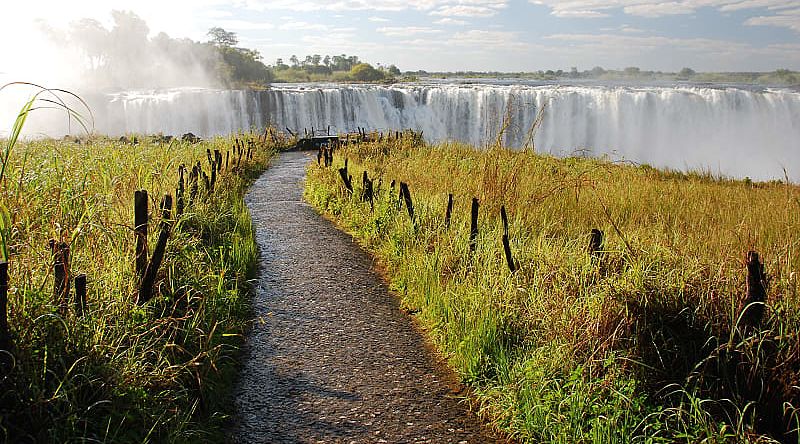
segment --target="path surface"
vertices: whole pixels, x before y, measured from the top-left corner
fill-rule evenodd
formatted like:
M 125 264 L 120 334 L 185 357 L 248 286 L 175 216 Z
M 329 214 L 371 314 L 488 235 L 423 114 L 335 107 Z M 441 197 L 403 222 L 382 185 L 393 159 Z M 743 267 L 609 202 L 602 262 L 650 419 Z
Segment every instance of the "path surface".
M 428 349 L 409 317 L 400 311 L 397 302 L 373 267 L 372 260 L 352 240 L 302 201 L 302 183 L 309 158 L 306 153 L 284 153 L 254 185 L 246 199 L 257 229 L 257 239 L 260 249 L 260 273 L 254 307 L 258 321 L 247 339 L 246 360 L 236 392 L 236 420 L 229 441 L 246 443 L 389 442 L 474 443 L 497 442 L 459 398 L 461 387 Z

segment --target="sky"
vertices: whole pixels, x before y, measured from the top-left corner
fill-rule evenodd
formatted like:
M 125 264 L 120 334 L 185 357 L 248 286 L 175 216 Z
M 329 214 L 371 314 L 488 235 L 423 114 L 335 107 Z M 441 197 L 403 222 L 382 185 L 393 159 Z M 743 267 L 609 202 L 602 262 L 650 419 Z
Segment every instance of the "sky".
M 205 42 L 208 29 L 216 26 L 238 33 L 241 46 L 258 49 L 268 65 L 280 57 L 287 61 L 291 55 L 336 54 L 357 55 L 369 63 L 395 64 L 402 70 L 457 71 L 528 71 L 577 68 L 584 71 L 598 65 L 610 70 L 636 66 L 644 70 L 677 71 L 686 66 L 699 71 L 771 71 L 779 68 L 800 69 L 800 1 L 748 0 L 609 0 L 238 0 L 79 0 L 74 2 L 31 0 L 2 2 L 0 9 L 5 20 L 0 30 L 0 78 L 4 75 L 51 72 L 59 55 L 46 47 L 40 23 L 59 29 L 80 18 L 93 18 L 111 27 L 111 10 L 130 10 L 146 21 L 153 36 L 160 32 Z

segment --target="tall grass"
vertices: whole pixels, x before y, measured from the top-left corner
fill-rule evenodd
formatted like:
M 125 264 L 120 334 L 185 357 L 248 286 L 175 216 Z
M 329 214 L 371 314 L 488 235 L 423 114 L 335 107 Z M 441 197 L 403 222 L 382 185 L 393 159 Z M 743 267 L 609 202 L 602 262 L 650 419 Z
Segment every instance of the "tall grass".
M 88 137 L 79 142 L 50 140 L 16 142 L 13 151 L 7 151 L 0 199 L 7 209 L 7 243 L 10 272 L 9 321 L 14 347 L 5 356 L 0 376 L 0 442 L 177 442 L 222 440 L 222 427 L 231 410 L 228 394 L 248 307 L 247 293 L 257 257 L 253 229 L 243 198 L 248 185 L 267 166 L 275 147 L 258 147 L 252 160 L 235 173 L 230 169 L 218 176 L 214 195 L 197 199 L 175 223 L 157 282 L 156 299 L 143 306 L 136 306 L 135 248 L 133 202 L 134 190 L 146 189 L 150 195 L 151 232 L 156 232 L 160 196 L 175 193 L 179 165 L 201 162 L 207 172 L 206 149 L 231 150 L 232 139 L 219 138 L 194 145 L 175 141 L 164 145 L 139 136 L 140 144 L 132 145 L 100 137 Z M 72 274 L 88 274 L 88 313 L 80 318 L 71 311 L 62 317 L 53 298 L 52 254 L 47 245 L 50 238 L 70 244 Z
M 465 382 L 473 387 L 484 412 L 497 427 L 526 442 L 658 442 L 797 441 L 800 367 L 798 297 L 800 250 L 800 188 L 784 183 L 755 184 L 580 158 L 559 159 L 494 147 L 482 152 L 460 145 L 415 146 L 407 142 L 390 141 L 348 147 L 339 152 L 337 167 L 347 158 L 353 178 L 366 170 L 383 184 L 374 211 L 344 190 L 336 170 L 310 166 L 305 198 L 351 233 L 380 258 L 404 304 L 419 319 Z M 760 327 L 749 332 L 738 327 L 739 306 L 745 287 L 744 255 L 750 248 L 761 252 L 769 279 L 767 309 Z M 520 268 L 514 275 L 507 270 L 502 248 L 501 204 L 509 211 L 511 248 Z M 393 180 L 408 182 L 415 203 L 416 225 L 398 207 L 397 192 L 387 185 Z M 480 199 L 480 244 L 474 255 L 469 254 L 469 215 L 472 196 Z M 600 260 L 586 253 L 591 228 L 601 228 L 607 236 Z M 448 192 L 455 195 L 453 222 L 448 230 L 443 223 Z

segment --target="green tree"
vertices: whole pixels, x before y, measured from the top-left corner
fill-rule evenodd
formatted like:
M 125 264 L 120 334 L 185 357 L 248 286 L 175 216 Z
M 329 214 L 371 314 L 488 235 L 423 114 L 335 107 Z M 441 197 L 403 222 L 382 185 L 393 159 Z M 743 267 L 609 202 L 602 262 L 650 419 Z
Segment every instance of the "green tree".
M 235 47 L 239 43 L 238 38 L 235 32 L 230 32 L 226 31 L 222 28 L 218 27 L 213 27 L 209 29 L 207 34 L 210 38 L 209 42 L 219 47 Z
M 383 73 L 375 68 L 369 64 L 365 63 L 359 63 L 352 67 L 350 71 L 350 75 L 354 80 L 359 81 L 373 81 L 382 80 L 384 77 Z
M 692 77 L 697 73 L 692 69 L 687 67 L 683 67 L 678 74 L 680 78 L 684 78 L 687 79 Z
M 392 76 L 397 76 L 401 75 L 401 71 L 399 69 L 396 65 L 393 64 L 389 66 L 388 69 L 389 74 L 394 75 Z

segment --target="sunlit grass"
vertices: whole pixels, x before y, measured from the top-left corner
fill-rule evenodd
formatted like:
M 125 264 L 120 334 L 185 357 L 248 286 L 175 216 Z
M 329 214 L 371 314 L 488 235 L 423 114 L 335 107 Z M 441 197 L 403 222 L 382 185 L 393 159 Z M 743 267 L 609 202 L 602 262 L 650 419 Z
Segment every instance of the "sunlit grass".
M 348 157 L 351 176 L 360 177 L 363 169 L 383 184 L 375 209 L 347 195 L 336 170 L 310 166 L 305 198 L 352 233 L 385 263 L 394 289 L 425 326 L 465 382 L 473 386 L 485 413 L 498 427 L 528 442 L 723 441 L 797 440 L 797 435 L 783 432 L 797 427 L 800 376 L 798 296 L 800 261 L 800 187 L 780 183 L 754 184 L 579 158 L 559 159 L 497 148 L 481 151 L 458 145 L 422 146 L 393 141 L 345 148 L 337 154 L 336 168 Z M 762 253 L 768 277 L 768 308 L 759 330 L 745 334 L 735 328 L 745 284 L 744 253 L 752 249 Z M 509 211 L 511 249 L 521 268 L 513 275 L 508 271 L 502 249 L 501 204 Z M 418 218 L 415 227 L 398 207 L 398 190 L 388 187 L 392 180 L 408 182 Z M 480 230 L 478 251 L 471 257 L 468 245 L 471 197 L 480 200 Z M 600 261 L 586 253 L 592 227 L 604 230 L 607 239 Z M 452 226 L 447 230 L 443 223 L 448 193 L 455 194 Z
M 222 440 L 221 427 L 230 411 L 229 389 L 235 370 L 234 360 L 246 322 L 248 278 L 252 276 L 257 256 L 253 229 L 243 198 L 248 185 L 267 165 L 276 148 L 256 145 L 253 158 L 234 170 L 233 162 L 218 176 L 214 194 L 205 196 L 201 179 L 199 198 L 176 220 L 157 281 L 156 298 L 144 306 L 136 306 L 137 282 L 134 266 L 133 204 L 134 190 L 147 189 L 150 200 L 150 252 L 158 235 L 159 201 L 164 194 L 175 195 L 180 164 L 190 167 L 198 161 L 209 171 L 206 149 L 232 150 L 233 138 L 220 138 L 197 144 L 153 142 L 141 135 L 136 146 L 94 136 L 80 142 L 48 140 L 17 142 L 8 159 L 0 197 L 9 211 L 7 244 L 10 270 L 9 322 L 14 345 L 0 380 L 0 437 L 9 442 L 39 442 L 94 441 L 118 442 Z M 53 296 L 52 254 L 47 244 L 50 238 L 69 243 L 71 251 L 71 275 L 88 274 L 88 314 L 79 318 L 72 311 L 60 317 Z

